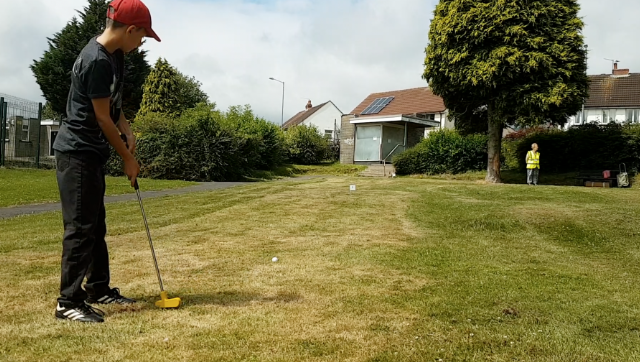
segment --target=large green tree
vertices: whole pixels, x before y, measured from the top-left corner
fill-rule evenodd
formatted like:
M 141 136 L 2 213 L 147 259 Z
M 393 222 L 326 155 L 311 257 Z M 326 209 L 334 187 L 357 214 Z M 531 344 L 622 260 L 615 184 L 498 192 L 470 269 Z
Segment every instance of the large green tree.
M 151 71 L 144 84 L 142 101 L 138 116 L 142 116 L 152 113 L 158 113 L 176 117 L 180 116 L 185 111 L 195 107 L 200 103 L 210 104 L 208 96 L 201 88 L 201 83 L 194 78 L 186 75 L 180 72 L 165 59 L 159 58 Z
M 586 74 L 586 51 L 582 34 L 583 22 L 578 16 L 579 6 L 577 0 L 441 0 L 435 10 L 430 29 L 423 76 L 434 93 L 442 97 L 447 107 L 464 122 L 482 122 L 484 117 L 478 117 L 478 110 L 486 107 L 489 140 L 488 151 L 487 182 L 500 182 L 500 151 L 503 127 L 506 123 L 524 126 L 531 126 L 545 123 L 564 124 L 568 118 L 579 110 L 588 90 L 588 78 Z
M 66 104 L 71 82 L 70 73 L 73 65 L 78 55 L 91 38 L 101 33 L 104 29 L 108 4 L 107 0 L 88 0 L 88 4 L 82 11 L 78 11 L 78 17 L 73 17 L 62 30 L 56 33 L 48 40 L 49 48 L 39 60 L 35 60 L 30 67 L 42 92 L 44 97 L 51 106 L 51 110 L 57 114 L 66 116 Z M 131 118 L 137 113 L 142 97 L 142 86 L 151 68 L 146 59 L 146 52 L 142 50 L 135 50 L 125 56 L 125 79 L 123 99 L 124 112 L 126 117 Z

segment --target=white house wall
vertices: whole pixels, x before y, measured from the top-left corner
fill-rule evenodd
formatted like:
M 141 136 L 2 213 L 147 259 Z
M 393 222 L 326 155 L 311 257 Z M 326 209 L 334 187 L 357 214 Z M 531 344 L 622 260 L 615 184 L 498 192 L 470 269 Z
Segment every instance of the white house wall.
M 448 120 L 448 110 L 443 111 L 445 112 L 439 113 L 435 113 L 435 121 L 439 121 L 440 125 L 439 127 L 430 128 L 426 128 L 425 131 L 425 137 L 427 137 L 430 132 L 433 131 L 440 129 L 454 129 L 455 127 L 455 122 L 450 120 Z
M 614 122 L 619 123 L 623 123 L 628 121 L 632 123 L 640 123 L 640 108 L 592 108 L 584 110 L 584 116 L 581 111 L 576 115 L 569 117 L 568 121 L 565 125 L 565 130 L 572 126 L 584 123 L 595 123 L 602 124 Z
M 308 126 L 311 125 L 315 125 L 318 129 L 323 136 L 327 130 L 332 132 L 332 139 L 334 127 L 339 131 L 341 126 L 342 112 L 331 103 L 328 103 L 325 105 L 304 121 L 302 123 Z

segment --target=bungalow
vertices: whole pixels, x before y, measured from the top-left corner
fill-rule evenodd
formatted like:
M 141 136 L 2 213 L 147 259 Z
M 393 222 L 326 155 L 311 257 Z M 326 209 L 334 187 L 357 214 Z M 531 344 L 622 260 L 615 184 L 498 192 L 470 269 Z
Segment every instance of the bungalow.
M 440 128 L 453 128 L 454 124 L 447 117 L 448 113 L 442 99 L 432 93 L 428 87 L 409 89 L 369 94 L 351 113 L 342 116 L 340 147 L 340 162 L 344 164 L 378 164 L 390 160 L 392 156 L 416 145 L 432 130 Z
M 618 69 L 618 64 L 614 63 L 612 74 L 590 75 L 590 82 L 589 97 L 585 100 L 582 110 L 578 112 L 575 116 L 571 117 L 565 126 L 567 128 L 572 126 L 590 123 L 607 124 L 612 122 L 623 123 L 627 122 L 632 123 L 640 123 L 640 73 L 630 73 L 628 69 Z
M 309 100 L 304 111 L 299 112 L 290 119 L 284 123 L 283 127 L 285 130 L 291 127 L 298 125 L 316 126 L 321 134 L 332 140 L 337 139 L 340 129 L 340 121 L 343 113 L 332 101 L 328 101 L 319 105 L 315 106 L 312 105 L 311 100 Z

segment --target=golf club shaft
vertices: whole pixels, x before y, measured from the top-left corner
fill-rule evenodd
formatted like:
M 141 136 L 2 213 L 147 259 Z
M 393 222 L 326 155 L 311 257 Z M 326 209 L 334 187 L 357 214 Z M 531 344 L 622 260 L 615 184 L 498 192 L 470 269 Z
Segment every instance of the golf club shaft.
M 139 201 L 145 225 L 152 254 L 157 275 L 160 286 L 161 291 L 164 291 L 161 277 L 156 257 L 148 225 L 146 215 L 144 210 L 140 193 L 138 186 L 136 188 L 136 193 Z M 137 179 L 136 181 L 136 186 L 137 186 Z

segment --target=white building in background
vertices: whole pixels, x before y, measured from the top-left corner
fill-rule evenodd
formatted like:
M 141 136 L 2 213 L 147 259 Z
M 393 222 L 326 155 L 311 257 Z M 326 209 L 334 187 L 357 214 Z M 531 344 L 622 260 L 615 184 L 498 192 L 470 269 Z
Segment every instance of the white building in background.
M 300 112 L 284 123 L 283 128 L 287 129 L 291 127 L 299 125 L 316 126 L 321 134 L 327 136 L 332 140 L 339 134 L 341 124 L 342 112 L 331 100 L 313 107 L 310 99 L 305 107 L 305 110 Z
M 614 63 L 612 74 L 593 75 L 589 76 L 591 82 L 589 92 L 589 97 L 585 100 L 582 111 L 578 112 L 575 116 L 571 117 L 565 128 L 577 125 L 591 123 L 606 124 L 614 122 L 619 123 L 640 123 L 640 73 L 630 73 L 629 69 L 618 69 L 618 64 Z

